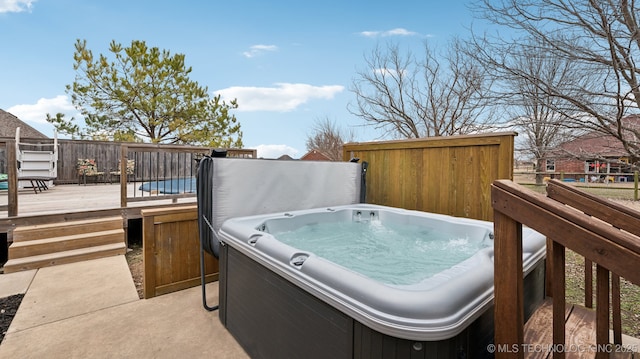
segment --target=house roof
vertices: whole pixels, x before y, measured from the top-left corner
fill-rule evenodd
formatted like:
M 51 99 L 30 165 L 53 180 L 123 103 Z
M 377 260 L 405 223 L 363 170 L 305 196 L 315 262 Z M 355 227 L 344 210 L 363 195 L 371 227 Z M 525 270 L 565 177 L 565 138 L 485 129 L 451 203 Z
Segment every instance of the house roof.
M 293 158 L 286 154 L 284 154 L 277 158 L 279 160 L 293 160 Z
M 581 159 L 585 159 L 602 157 L 617 158 L 627 156 L 628 152 L 625 150 L 621 141 L 613 136 L 596 131 L 588 133 L 573 140 L 564 143 L 560 145 L 553 151 L 551 156 L 556 157 L 571 157 Z M 631 115 L 624 118 L 625 126 L 632 128 L 640 128 L 640 116 Z
M 603 157 L 620 157 L 627 154 L 620 141 L 611 135 L 606 135 L 595 131 L 586 134 L 574 140 L 561 144 L 556 152 L 564 154 L 564 156 L 569 155 L 576 158 Z
M 22 138 L 27 138 L 48 139 L 48 137 L 29 125 L 22 121 L 12 114 L 1 109 L 0 110 L 0 137 L 15 137 L 16 128 L 20 126 L 20 134 Z
M 331 161 L 331 159 L 327 156 L 321 152 L 316 150 L 311 150 L 301 157 L 300 160 L 315 161 Z

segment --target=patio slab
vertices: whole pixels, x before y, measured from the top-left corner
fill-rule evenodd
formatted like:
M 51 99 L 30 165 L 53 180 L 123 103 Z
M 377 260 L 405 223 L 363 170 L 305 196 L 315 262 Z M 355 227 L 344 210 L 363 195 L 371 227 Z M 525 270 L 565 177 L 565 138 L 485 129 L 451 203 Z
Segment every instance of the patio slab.
M 89 313 L 9 334 L 0 346 L 0 358 L 187 358 L 250 358 L 220 323 L 217 312 L 207 312 L 202 308 L 199 287 L 181 291 L 146 300 L 141 300 Z M 209 293 L 216 293 L 210 297 L 211 303 L 217 302 L 217 284 L 213 283 L 207 288 Z
M 7 274 L 0 274 L 0 298 L 3 298 L 18 294 L 22 294 L 26 293 L 36 273 L 35 268 L 34 270 L 24 271 Z
M 63 319 L 73 317 L 109 307 L 139 300 L 124 254 L 104 258 L 42 268 L 38 270 L 8 331 L 10 333 L 57 321 Z
M 144 300 L 139 300 L 124 255 L 40 269 L 29 287 L 16 316 L 0 347 L 0 358 L 174 358 L 178 357 L 193 358 L 205 357 L 226 358 L 249 358 L 220 322 L 217 312 L 208 312 L 202 306 L 201 287 L 196 287 Z M 218 282 L 207 284 L 207 303 L 213 304 L 218 302 Z

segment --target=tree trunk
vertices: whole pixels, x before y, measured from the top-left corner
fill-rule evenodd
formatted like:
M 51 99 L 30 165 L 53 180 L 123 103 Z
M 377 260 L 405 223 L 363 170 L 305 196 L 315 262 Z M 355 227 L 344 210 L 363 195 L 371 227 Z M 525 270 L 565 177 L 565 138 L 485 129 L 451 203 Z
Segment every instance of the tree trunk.
M 545 169 L 545 160 L 541 158 L 537 158 L 536 160 L 535 173 L 535 179 L 536 185 L 540 185 L 539 186 L 543 185 L 544 173 L 543 173 Z

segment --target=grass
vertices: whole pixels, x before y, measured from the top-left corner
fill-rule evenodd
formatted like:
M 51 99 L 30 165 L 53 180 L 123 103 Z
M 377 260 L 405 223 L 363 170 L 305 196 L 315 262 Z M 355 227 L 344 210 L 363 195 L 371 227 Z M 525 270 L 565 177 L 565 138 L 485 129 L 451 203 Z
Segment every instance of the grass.
M 640 338 L 640 287 L 633 284 L 621 277 L 621 306 L 622 332 L 633 337 Z M 566 281 L 566 298 L 567 302 L 584 305 L 585 297 L 585 287 L 584 280 L 585 270 L 583 257 L 570 250 L 566 250 L 566 267 L 565 271 Z M 582 185 L 576 184 L 581 190 L 596 195 L 615 201 L 619 203 L 631 206 L 636 209 L 640 208 L 639 202 L 634 201 L 634 193 L 633 184 L 598 184 Z M 546 186 L 540 186 L 524 181 L 523 186 L 540 193 L 546 194 Z M 593 287 L 595 293 L 595 269 L 594 272 L 594 282 Z M 593 302 L 595 306 L 595 297 Z
M 633 201 L 634 199 L 634 191 L 633 187 L 618 187 L 602 185 L 598 185 L 584 186 L 576 185 L 576 187 L 588 193 L 610 199 L 618 200 Z M 519 183 L 527 188 L 540 193 L 546 194 L 546 186 L 539 186 L 534 184 L 528 183 Z
M 622 332 L 627 335 L 638 338 L 640 338 L 640 287 L 633 284 L 621 277 L 621 306 Z M 585 284 L 584 277 L 585 273 L 584 258 L 572 251 L 566 250 L 566 267 L 565 271 L 566 281 L 566 298 L 567 302 L 584 305 L 585 297 Z M 595 293 L 595 272 L 593 276 L 594 280 L 593 287 Z M 595 296 L 593 302 L 595 306 Z

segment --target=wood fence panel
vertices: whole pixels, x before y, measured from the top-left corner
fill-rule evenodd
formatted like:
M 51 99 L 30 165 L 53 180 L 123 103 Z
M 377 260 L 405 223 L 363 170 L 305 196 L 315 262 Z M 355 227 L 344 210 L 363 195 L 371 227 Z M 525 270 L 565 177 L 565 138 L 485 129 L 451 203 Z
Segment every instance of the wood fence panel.
M 142 210 L 143 225 L 144 297 L 148 298 L 200 285 L 200 252 L 197 216 L 197 205 L 177 208 L 154 209 Z M 206 282 L 218 280 L 218 260 L 209 254 L 205 252 L 205 264 Z
M 491 184 L 496 179 L 513 179 L 513 154 L 515 132 L 484 135 L 456 136 L 408 140 L 362 143 L 348 143 L 343 146 L 343 159 L 348 160 L 355 157 L 370 164 L 367 173 L 367 203 L 384 205 L 484 220 L 492 220 L 493 212 L 491 205 Z

